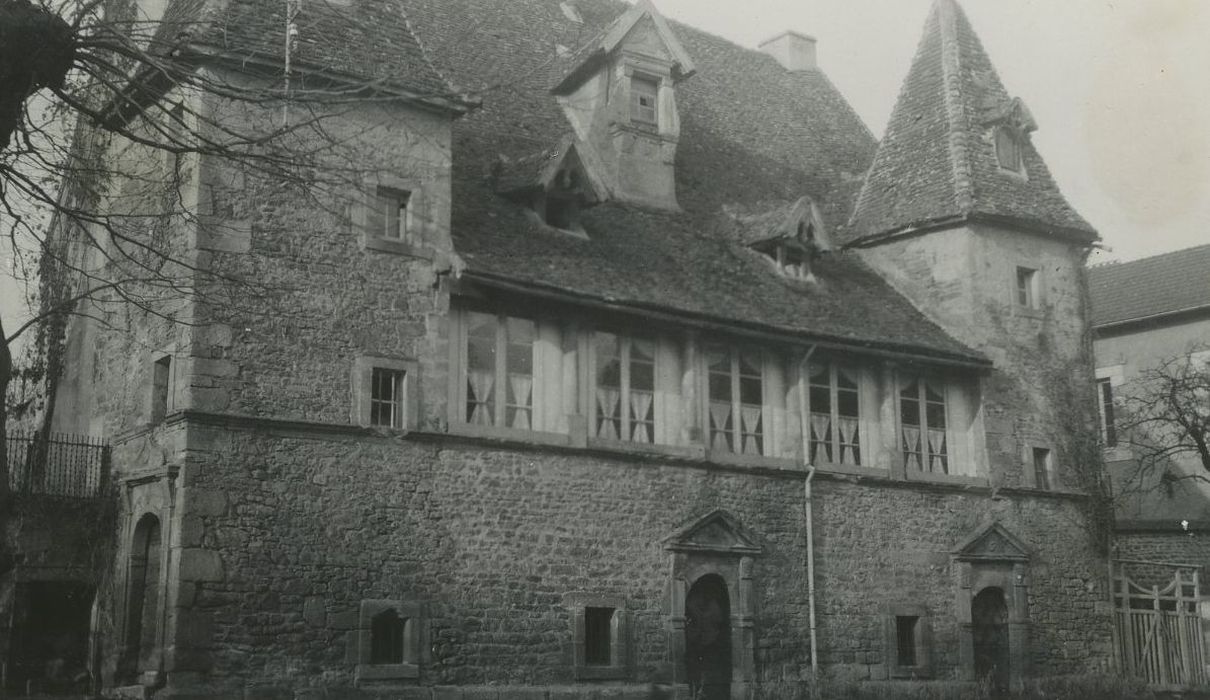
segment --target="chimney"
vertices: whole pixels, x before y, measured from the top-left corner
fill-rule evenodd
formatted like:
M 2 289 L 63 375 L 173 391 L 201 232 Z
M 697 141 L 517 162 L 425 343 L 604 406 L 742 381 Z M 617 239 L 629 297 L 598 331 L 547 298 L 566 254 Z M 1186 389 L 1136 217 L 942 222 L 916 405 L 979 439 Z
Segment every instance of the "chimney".
M 812 70 L 817 67 L 816 56 L 816 38 L 793 31 L 785 31 L 759 44 L 759 49 L 774 58 L 788 71 L 797 71 Z

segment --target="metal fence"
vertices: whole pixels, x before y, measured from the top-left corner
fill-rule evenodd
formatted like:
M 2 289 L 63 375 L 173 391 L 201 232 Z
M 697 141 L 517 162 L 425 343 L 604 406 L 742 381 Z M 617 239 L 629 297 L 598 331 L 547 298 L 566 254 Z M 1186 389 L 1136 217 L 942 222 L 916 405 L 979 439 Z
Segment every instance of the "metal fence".
M 74 498 L 89 498 L 97 496 L 103 491 L 109 468 L 109 447 L 103 439 L 87 436 L 53 433 L 42 436 L 35 433 L 14 432 L 7 435 L 6 442 L 9 471 L 9 487 L 15 494 L 36 494 Z

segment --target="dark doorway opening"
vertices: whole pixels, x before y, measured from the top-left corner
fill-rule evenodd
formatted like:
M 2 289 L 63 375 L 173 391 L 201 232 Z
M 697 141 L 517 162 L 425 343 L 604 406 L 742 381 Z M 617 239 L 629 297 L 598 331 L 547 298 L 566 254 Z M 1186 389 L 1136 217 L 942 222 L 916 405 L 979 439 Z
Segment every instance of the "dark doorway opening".
M 704 700 L 725 700 L 729 699 L 732 673 L 730 610 L 729 597 L 725 581 L 719 575 L 709 574 L 698 579 L 689 590 L 685 600 L 686 674 L 692 697 Z
M 9 691 L 55 694 L 88 692 L 90 684 L 87 663 L 91 612 L 95 591 L 90 584 L 68 581 L 36 581 L 17 584 L 15 592 L 15 604 L 7 683 Z
M 156 648 L 160 603 L 160 522 L 154 515 L 146 514 L 137 522 L 131 547 L 128 574 L 128 595 L 126 612 L 125 647 L 119 674 L 125 682 L 134 682 L 143 671 L 157 671 Z
M 977 678 L 982 681 L 986 679 L 994 690 L 1007 691 L 1009 683 L 1009 653 L 1008 610 L 1002 588 L 990 587 L 983 590 L 973 599 L 971 612 L 975 670 Z

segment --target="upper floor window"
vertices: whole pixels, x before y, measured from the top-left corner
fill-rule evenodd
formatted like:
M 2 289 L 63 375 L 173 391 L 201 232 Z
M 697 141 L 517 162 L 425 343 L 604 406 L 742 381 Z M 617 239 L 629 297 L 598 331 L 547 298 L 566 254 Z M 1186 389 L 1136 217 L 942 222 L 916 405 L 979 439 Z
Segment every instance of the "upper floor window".
M 901 448 L 905 467 L 910 470 L 944 474 L 949 474 L 949 451 L 947 431 L 947 413 L 944 386 L 935 380 L 922 377 L 908 378 L 899 391 Z
M 631 102 L 631 117 L 632 121 L 650 124 L 658 124 L 658 81 L 636 75 L 631 78 L 630 86 Z
M 1003 126 L 995 129 L 994 135 L 996 156 L 999 164 L 1002 169 L 1018 173 L 1023 173 L 1023 166 L 1021 148 L 1018 135 L 1011 129 Z
M 466 362 L 466 421 L 470 424 L 530 429 L 532 424 L 533 402 L 535 324 L 529 320 L 469 311 L 467 315 Z
M 410 203 L 411 192 L 404 190 L 380 185 L 375 188 L 375 193 L 367 215 L 367 227 L 370 235 L 393 240 L 407 241 L 412 227 Z
M 1052 472 L 1051 452 L 1048 448 L 1032 447 L 1032 457 L 1035 480 L 1035 486 L 1040 489 L 1048 490 L 1052 487 L 1051 470 Z
M 831 463 L 861 465 L 861 444 L 859 412 L 859 384 L 857 375 L 849 370 L 835 365 L 811 364 L 809 368 L 809 405 L 810 455 L 812 464 Z
M 1114 406 L 1113 386 L 1110 378 L 1097 379 L 1098 404 L 1100 424 L 1102 438 L 1106 447 L 1115 447 L 1118 441 L 1116 432 Z
M 741 454 L 764 455 L 764 393 L 761 352 L 715 346 L 707 348 L 709 444 L 713 448 Z
M 377 426 L 399 428 L 403 427 L 404 404 L 403 400 L 405 371 L 382 367 L 373 367 L 371 371 L 370 406 L 370 425 Z
M 152 375 L 152 392 L 149 417 L 151 422 L 158 422 L 173 410 L 173 378 L 172 355 L 164 354 L 153 362 Z
M 594 336 L 596 386 L 593 406 L 595 414 L 595 437 L 646 443 L 655 441 L 655 380 L 656 342 L 650 339 L 625 337 L 610 333 L 596 332 Z
M 1020 306 L 1027 308 L 1038 308 L 1037 269 L 1019 266 L 1016 269 L 1016 303 Z

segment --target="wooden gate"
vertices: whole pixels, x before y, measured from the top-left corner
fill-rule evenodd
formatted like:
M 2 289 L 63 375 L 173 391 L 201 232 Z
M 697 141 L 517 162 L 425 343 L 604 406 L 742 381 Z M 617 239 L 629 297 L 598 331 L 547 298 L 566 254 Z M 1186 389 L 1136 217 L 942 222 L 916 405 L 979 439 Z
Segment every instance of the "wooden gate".
M 1113 583 L 1115 630 L 1121 669 L 1127 674 L 1142 678 L 1159 689 L 1174 689 L 1205 684 L 1208 678 L 1199 610 L 1200 584 L 1198 568 L 1192 567 L 1147 563 L 1153 570 L 1160 565 L 1171 571 L 1172 579 L 1162 586 L 1157 583 L 1149 588 L 1138 584 L 1127 575 L 1126 565 L 1139 562 L 1117 562 Z

